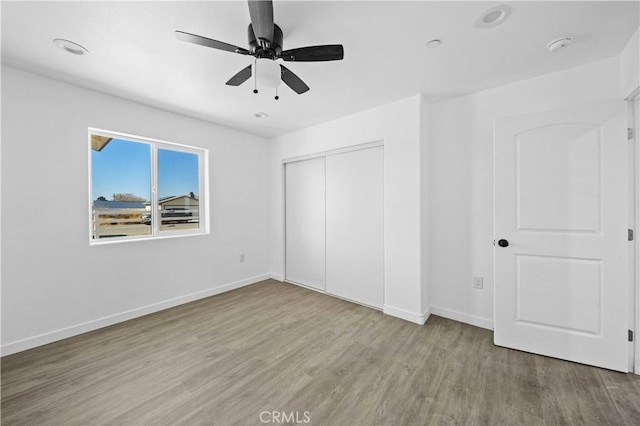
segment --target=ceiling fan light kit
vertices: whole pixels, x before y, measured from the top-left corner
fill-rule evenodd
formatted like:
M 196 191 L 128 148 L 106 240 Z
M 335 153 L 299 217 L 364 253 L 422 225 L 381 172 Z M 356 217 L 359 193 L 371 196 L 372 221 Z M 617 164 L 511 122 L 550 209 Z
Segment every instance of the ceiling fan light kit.
M 343 60 L 344 53 L 342 45 L 326 45 L 310 46 L 282 51 L 284 36 L 282 30 L 273 22 L 273 4 L 271 0 L 248 0 L 251 23 L 248 27 L 248 49 L 182 31 L 175 31 L 176 37 L 180 40 L 216 49 L 243 55 L 256 57 L 254 64 L 244 68 L 225 83 L 231 86 L 239 86 L 253 76 L 254 80 L 254 93 L 258 93 L 258 86 L 276 89 L 275 99 L 278 99 L 277 89 L 282 81 L 295 92 L 301 95 L 310 89 L 297 75 L 283 65 L 276 63 L 280 59 L 287 62 L 313 62 Z
M 277 88 L 281 82 L 281 73 L 280 66 L 274 61 L 267 58 L 256 58 L 253 67 L 252 73 L 258 87 L 271 88 Z

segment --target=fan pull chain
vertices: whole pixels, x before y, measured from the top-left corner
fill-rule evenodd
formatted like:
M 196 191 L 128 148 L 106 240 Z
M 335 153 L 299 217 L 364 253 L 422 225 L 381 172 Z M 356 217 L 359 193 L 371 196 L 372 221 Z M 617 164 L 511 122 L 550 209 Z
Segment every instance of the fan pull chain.
M 275 89 L 276 93 L 275 98 L 273 99 L 277 100 L 279 99 L 278 90 L 278 88 L 277 85 Z
M 254 61 L 254 70 L 253 68 L 254 74 L 254 88 L 253 93 L 256 94 L 258 93 L 257 84 L 257 57 Z

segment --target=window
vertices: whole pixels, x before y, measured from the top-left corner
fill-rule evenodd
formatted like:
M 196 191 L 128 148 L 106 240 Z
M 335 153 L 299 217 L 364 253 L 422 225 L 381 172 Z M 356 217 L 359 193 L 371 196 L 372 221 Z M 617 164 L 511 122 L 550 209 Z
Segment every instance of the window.
M 206 165 L 207 151 L 203 149 L 89 128 L 90 160 L 90 244 L 200 234 L 207 233 L 206 194 Z

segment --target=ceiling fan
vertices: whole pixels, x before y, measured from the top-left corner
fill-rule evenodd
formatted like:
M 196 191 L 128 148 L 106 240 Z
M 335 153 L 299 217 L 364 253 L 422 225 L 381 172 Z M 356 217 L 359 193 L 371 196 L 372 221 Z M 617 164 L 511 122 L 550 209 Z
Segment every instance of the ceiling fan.
M 344 55 L 343 46 L 339 44 L 310 46 L 286 50 L 282 50 L 283 40 L 283 31 L 274 23 L 273 12 L 273 4 L 271 0 L 248 0 L 249 11 L 251 22 L 248 27 L 248 39 L 249 49 L 247 49 L 201 36 L 181 31 L 175 31 L 177 39 L 188 42 L 229 52 L 256 57 L 255 62 L 240 71 L 225 83 L 231 86 L 239 86 L 249 79 L 254 73 L 254 78 L 261 84 L 276 88 L 281 81 L 298 94 L 308 91 L 309 87 L 295 74 L 283 65 L 277 65 L 276 60 L 281 59 L 288 62 L 312 62 L 342 60 Z M 257 85 L 254 89 L 254 93 L 258 93 Z M 277 92 L 275 99 L 278 99 Z

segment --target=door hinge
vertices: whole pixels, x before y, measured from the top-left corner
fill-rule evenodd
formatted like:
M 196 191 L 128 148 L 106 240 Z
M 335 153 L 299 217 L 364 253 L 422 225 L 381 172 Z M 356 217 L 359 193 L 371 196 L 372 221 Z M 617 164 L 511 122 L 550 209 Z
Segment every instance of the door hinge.
M 634 239 L 634 230 L 632 229 L 628 229 L 628 241 L 633 241 Z
M 634 137 L 634 129 L 632 128 L 628 128 L 627 131 L 627 136 L 628 140 L 632 140 Z
M 634 340 L 634 334 L 632 330 L 628 330 L 628 340 L 629 342 L 633 342 Z

